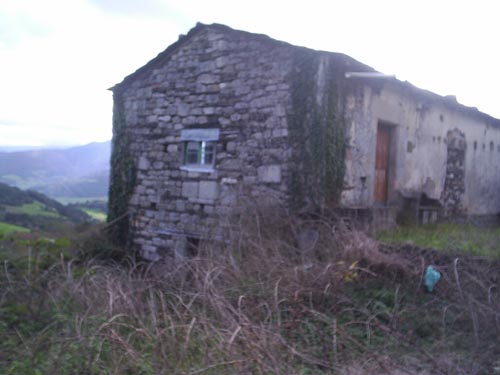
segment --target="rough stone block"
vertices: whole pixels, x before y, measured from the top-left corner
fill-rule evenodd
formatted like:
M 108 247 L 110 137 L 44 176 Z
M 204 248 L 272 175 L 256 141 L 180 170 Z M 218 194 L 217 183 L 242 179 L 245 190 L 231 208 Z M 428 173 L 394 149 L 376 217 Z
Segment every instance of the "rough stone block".
M 220 203 L 223 205 L 229 206 L 233 205 L 237 203 L 237 197 L 236 193 L 233 189 L 229 189 L 225 188 L 223 192 L 221 192 Z
M 164 246 L 165 244 L 165 240 L 162 239 L 158 237 L 154 237 L 152 241 L 153 243 L 153 245 L 158 246 Z
M 200 75 L 198 78 L 198 83 L 211 84 L 217 82 L 217 78 L 214 75 L 205 73 L 205 74 Z
M 178 151 L 178 145 L 176 144 L 169 144 L 167 147 L 167 152 L 172 153 L 177 153 Z
M 150 164 L 147 158 L 143 156 L 142 155 L 139 159 L 138 168 L 140 170 L 147 170 L 150 168 Z
M 268 165 L 266 166 L 260 166 L 258 169 L 258 179 L 262 182 L 277 183 L 281 182 L 281 167 L 278 165 Z
M 223 170 L 230 171 L 234 170 L 238 171 L 242 169 L 243 165 L 243 164 L 242 160 L 238 159 L 227 159 L 220 162 L 220 169 Z
M 175 204 L 176 205 L 176 209 L 178 212 L 182 212 L 186 210 L 186 206 L 185 202 L 181 200 L 177 200 Z
M 183 103 L 179 103 L 177 106 L 177 113 L 178 115 L 183 117 L 188 115 L 189 111 L 189 107 L 185 104 Z
M 214 181 L 200 181 L 199 186 L 199 198 L 202 199 L 206 199 L 213 200 L 217 199 L 218 193 L 218 183 Z
M 182 195 L 183 197 L 192 198 L 197 198 L 198 196 L 198 190 L 199 186 L 198 182 L 183 182 L 182 187 Z
M 207 107 L 203 108 L 203 113 L 206 115 L 211 115 L 215 114 L 215 108 L 213 107 Z

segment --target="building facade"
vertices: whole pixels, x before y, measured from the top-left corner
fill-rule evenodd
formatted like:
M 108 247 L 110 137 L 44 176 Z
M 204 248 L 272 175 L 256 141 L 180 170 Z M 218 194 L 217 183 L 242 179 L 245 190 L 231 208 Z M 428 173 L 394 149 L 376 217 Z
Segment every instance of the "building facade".
M 453 97 L 442 97 L 389 77 L 380 76 L 371 68 L 343 54 L 314 51 L 274 40 L 266 36 L 234 30 L 222 25 L 198 25 L 143 67 L 112 88 L 114 99 L 113 147 L 109 207 L 118 242 L 137 248 L 144 258 L 155 260 L 165 256 L 185 256 L 190 243 L 216 234 L 221 219 L 243 205 L 284 205 L 296 212 L 323 212 L 341 207 L 357 210 L 394 208 L 395 213 L 409 207 L 425 221 L 437 216 L 493 215 L 500 211 L 500 121 L 469 107 L 461 106 Z

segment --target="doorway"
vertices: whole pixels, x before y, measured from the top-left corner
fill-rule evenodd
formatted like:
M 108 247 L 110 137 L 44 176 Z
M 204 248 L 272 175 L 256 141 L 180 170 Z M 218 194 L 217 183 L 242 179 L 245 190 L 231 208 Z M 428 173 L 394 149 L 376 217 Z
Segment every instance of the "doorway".
M 375 158 L 374 196 L 374 203 L 380 205 L 386 205 L 388 198 L 389 163 L 391 138 L 391 126 L 379 123 L 377 127 L 376 153 Z

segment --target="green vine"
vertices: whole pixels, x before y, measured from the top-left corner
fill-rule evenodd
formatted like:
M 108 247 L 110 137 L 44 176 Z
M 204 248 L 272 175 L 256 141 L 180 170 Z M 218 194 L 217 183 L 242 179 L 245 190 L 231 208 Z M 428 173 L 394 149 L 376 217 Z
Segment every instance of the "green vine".
M 130 141 L 127 133 L 123 100 L 121 93 L 114 92 L 113 96 L 114 100 L 113 115 L 113 135 L 111 159 L 111 168 L 109 194 L 108 209 L 108 223 L 112 223 L 109 233 L 111 240 L 118 245 L 124 246 L 128 244 L 129 234 L 129 219 L 127 216 L 129 202 L 135 184 L 136 174 L 135 166 L 129 150 Z
M 338 204 L 342 190 L 345 171 L 345 154 L 346 146 L 343 116 L 339 112 L 341 107 L 338 100 L 339 84 L 341 80 L 341 74 L 329 57 L 326 58 L 314 51 L 304 50 L 299 50 L 294 57 L 294 67 L 291 79 L 292 101 L 292 109 L 288 119 L 293 152 L 290 186 L 292 207 L 299 210 L 304 208 L 322 211 L 326 208 L 333 208 Z M 324 69 L 322 75 L 324 79 L 323 84 L 319 84 L 320 67 Z

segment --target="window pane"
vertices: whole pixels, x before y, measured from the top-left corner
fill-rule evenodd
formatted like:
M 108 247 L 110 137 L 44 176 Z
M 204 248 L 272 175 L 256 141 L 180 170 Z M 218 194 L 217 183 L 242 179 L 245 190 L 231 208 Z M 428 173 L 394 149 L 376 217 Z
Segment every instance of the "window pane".
M 199 158 L 200 142 L 188 142 L 186 146 L 185 163 L 186 164 L 198 164 L 199 162 Z
M 216 142 L 200 141 L 189 141 L 185 142 L 184 157 L 184 165 L 188 165 L 211 166 L 214 164 L 215 156 L 215 148 Z
M 206 142 L 205 145 L 205 154 L 204 161 L 205 165 L 212 165 L 214 161 L 215 148 L 215 144 L 212 142 Z

